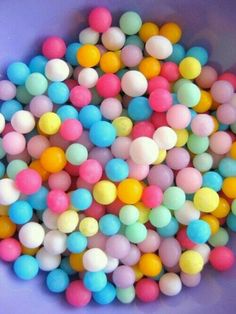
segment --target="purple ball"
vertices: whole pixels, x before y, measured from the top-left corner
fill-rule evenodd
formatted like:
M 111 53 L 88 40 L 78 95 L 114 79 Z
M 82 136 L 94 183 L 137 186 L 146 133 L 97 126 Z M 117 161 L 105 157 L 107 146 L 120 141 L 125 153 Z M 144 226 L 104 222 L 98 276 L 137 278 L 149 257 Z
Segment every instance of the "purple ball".
M 163 263 L 166 267 L 173 267 L 178 263 L 181 253 L 181 247 L 179 243 L 175 238 L 172 237 L 170 238 L 163 239 L 160 245 L 159 250 L 159 254 L 161 259 Z
M 233 106 L 229 104 L 223 104 L 218 107 L 216 113 L 218 121 L 224 124 L 232 124 L 236 122 L 236 108 Z
M 89 153 L 89 159 L 94 159 L 98 161 L 104 168 L 106 164 L 106 163 L 113 158 L 113 156 L 110 150 L 111 149 L 106 148 L 94 147 L 94 149 L 93 147 Z
M 180 275 L 181 280 L 184 285 L 188 287 L 193 287 L 197 286 L 200 282 L 201 278 L 201 273 L 199 273 L 192 275 L 187 274 L 183 272 L 181 272 Z
M 131 243 L 130 248 L 128 254 L 123 258 L 121 260 L 122 263 L 127 266 L 132 266 L 138 263 L 139 260 L 141 255 L 139 248 L 136 245 L 132 244 Z
M 143 58 L 142 51 L 138 46 L 134 45 L 126 45 L 121 51 L 121 59 L 125 66 L 126 65 L 128 67 L 134 67 L 138 65 L 142 59 Z
M 112 236 L 107 240 L 106 245 L 106 253 L 112 257 L 119 259 L 125 258 L 128 254 L 130 250 L 130 243 L 126 237 L 122 235 L 118 234 L 113 236 Z
M 16 87 L 13 83 L 8 80 L 1 80 L 0 83 L 0 100 L 6 101 L 9 100 L 13 99 L 16 95 Z
M 234 92 L 234 88 L 233 87 L 228 81 L 221 80 L 213 83 L 213 84 L 210 91 L 212 96 L 214 100 L 220 103 L 225 103 L 229 101 L 232 97 Z
M 150 170 L 150 171 L 147 178 L 149 185 L 157 185 L 164 191 L 170 186 L 172 185 L 174 179 L 174 175 L 172 170 L 167 166 L 163 164 L 161 164 L 159 165 L 153 166 Z
M 118 267 L 114 270 L 112 277 L 112 279 L 115 285 L 119 288 L 127 288 L 133 285 L 135 281 L 135 274 L 132 268 L 128 266 L 123 265 Z
M 167 154 L 166 161 L 167 166 L 174 170 L 179 170 L 184 168 L 188 166 L 190 159 L 190 155 L 188 151 L 186 149 L 182 148 L 175 147 L 175 148 L 170 149 Z

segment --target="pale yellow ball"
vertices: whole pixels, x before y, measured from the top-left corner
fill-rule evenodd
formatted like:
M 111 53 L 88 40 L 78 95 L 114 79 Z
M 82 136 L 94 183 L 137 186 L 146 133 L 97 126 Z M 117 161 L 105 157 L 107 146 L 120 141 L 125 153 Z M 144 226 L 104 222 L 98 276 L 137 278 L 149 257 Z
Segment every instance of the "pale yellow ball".
M 201 71 L 201 65 L 199 61 L 196 58 L 192 57 L 186 57 L 180 62 L 179 67 L 180 74 L 181 74 L 183 78 L 188 79 L 194 79 L 200 75 Z
M 76 228 L 79 222 L 79 216 L 77 212 L 73 210 L 68 210 L 64 212 L 58 217 L 57 224 L 58 230 L 64 233 L 69 233 L 73 232 Z
M 82 219 L 79 225 L 79 230 L 84 236 L 88 237 L 95 236 L 93 235 L 97 234 L 99 227 L 98 228 L 98 223 L 96 219 L 92 217 L 87 217 L 83 219 Z

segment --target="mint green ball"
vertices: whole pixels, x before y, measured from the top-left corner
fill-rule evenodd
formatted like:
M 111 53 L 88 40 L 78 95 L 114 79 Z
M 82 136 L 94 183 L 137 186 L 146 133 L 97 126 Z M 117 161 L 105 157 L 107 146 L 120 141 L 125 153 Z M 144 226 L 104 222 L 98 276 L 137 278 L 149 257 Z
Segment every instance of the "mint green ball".
M 192 134 L 188 137 L 187 146 L 188 148 L 192 153 L 197 154 L 201 154 L 205 152 L 208 149 L 209 145 L 209 138 L 207 137 L 201 137 L 194 134 Z
M 178 80 L 174 83 L 173 88 L 173 92 L 177 93 L 178 89 L 184 84 L 187 83 L 191 83 L 193 82 L 189 80 L 184 78 L 182 78 Z
M 201 94 L 200 90 L 197 85 L 196 85 L 192 83 L 184 83 L 178 88 L 177 93 L 177 98 L 179 102 L 180 103 L 185 105 L 188 107 L 193 107 L 193 106 L 197 105 L 200 100 Z
M 173 210 L 177 210 L 181 208 L 184 205 L 186 198 L 185 192 L 180 188 L 178 187 L 174 187 L 174 186 L 166 189 L 163 195 L 164 196 L 163 201 L 164 206 L 165 206 L 169 209 Z
M 16 98 L 20 103 L 25 104 L 29 104 L 33 97 L 33 95 L 32 95 L 27 91 L 26 87 L 22 85 L 23 86 L 18 86 L 16 90 Z
M 137 13 L 133 11 L 130 11 L 126 12 L 121 16 L 119 21 L 120 27 L 123 32 L 128 35 L 133 35 L 137 33 L 140 29 L 142 25 L 142 21 L 141 18 L 138 13 Z
M 234 215 L 236 215 L 236 200 L 235 198 L 231 204 L 231 210 Z
M 12 179 L 15 179 L 16 175 L 22 170 L 25 169 L 29 168 L 28 167 L 27 163 L 21 160 L 16 160 L 18 159 L 11 161 L 8 165 L 6 171 L 8 177 Z
M 139 211 L 136 206 L 130 205 L 126 205 L 122 207 L 121 208 L 119 214 L 120 221 L 125 225 L 130 225 L 134 223 L 138 220 L 139 216 Z
M 125 224 L 121 224 L 119 231 L 119 234 L 121 234 L 125 236 L 126 226 Z
M 78 143 L 74 143 L 69 146 L 66 151 L 66 158 L 71 164 L 76 165 L 80 165 L 85 161 L 86 161 L 88 157 L 88 153 L 87 148 L 83 145 Z
M 135 222 L 135 223 L 126 227 L 125 234 L 126 238 L 131 242 L 136 244 L 139 243 L 140 243 L 146 239 L 147 235 L 147 231 L 146 226 L 139 222 Z
M 193 164 L 195 168 L 201 172 L 205 172 L 210 170 L 211 169 L 213 164 L 213 160 L 212 156 L 208 153 L 204 152 L 204 153 L 196 155 L 193 159 Z
M 46 91 L 48 86 L 48 82 L 44 75 L 40 73 L 33 73 L 29 75 L 25 83 L 25 86 L 27 90 L 31 95 L 35 96 L 44 94 Z
M 216 233 L 210 237 L 208 241 L 210 245 L 214 246 L 212 247 L 224 246 L 228 243 L 229 239 L 229 237 L 228 233 L 224 228 L 220 227 L 217 233 Z
M 169 209 L 162 205 L 158 207 L 152 209 L 149 215 L 149 219 L 152 225 L 158 228 L 161 228 L 166 226 L 170 223 L 171 219 L 171 213 Z
M 121 303 L 128 304 L 132 302 L 135 298 L 135 290 L 134 286 L 131 286 L 127 288 L 117 288 L 116 293 L 117 291 L 117 298 Z

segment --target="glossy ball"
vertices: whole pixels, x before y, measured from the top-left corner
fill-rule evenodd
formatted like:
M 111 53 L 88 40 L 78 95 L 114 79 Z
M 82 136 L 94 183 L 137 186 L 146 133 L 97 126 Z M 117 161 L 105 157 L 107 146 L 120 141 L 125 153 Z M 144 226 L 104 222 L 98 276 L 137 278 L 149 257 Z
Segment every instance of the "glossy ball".
M 37 276 L 39 269 L 38 263 L 36 259 L 34 257 L 27 255 L 22 255 L 15 260 L 13 267 L 14 271 L 18 278 L 22 279 L 23 280 L 30 280 Z
M 211 251 L 209 259 L 211 264 L 213 267 L 214 268 L 219 271 L 226 271 L 233 267 L 233 266 L 235 262 L 235 258 L 234 254 L 230 248 L 224 246 L 220 246 L 215 248 Z

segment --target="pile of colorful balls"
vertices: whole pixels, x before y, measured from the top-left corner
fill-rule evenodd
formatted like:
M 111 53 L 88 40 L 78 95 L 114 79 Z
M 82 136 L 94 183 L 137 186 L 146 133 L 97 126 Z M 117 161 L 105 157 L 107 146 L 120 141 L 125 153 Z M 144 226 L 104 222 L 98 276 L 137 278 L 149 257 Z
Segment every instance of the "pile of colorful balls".
M 91 299 L 100 304 L 109 304 L 116 298 L 123 303 L 131 303 L 136 297 L 143 302 L 155 301 L 161 293 L 170 297 L 179 294 L 183 286 L 194 287 L 200 282 L 202 268 L 209 262 L 217 271 L 225 271 L 233 266 L 235 258 L 233 251 L 226 246 L 229 240 L 229 229 L 236 232 L 236 93 L 236 75 L 228 72 L 219 75 L 215 69 L 208 65 L 208 52 L 203 47 L 195 46 L 187 49 L 180 43 L 182 32 L 180 26 L 171 21 L 160 26 L 153 22 L 143 22 L 138 13 L 130 11 L 121 15 L 118 26 L 112 26 L 112 15 L 106 8 L 98 7 L 92 10 L 87 18 L 89 26 L 80 32 L 78 42 L 67 44 L 59 37 L 49 37 L 43 42 L 41 54 L 35 56 L 28 63 L 14 62 L 8 66 L 6 75 L 8 79 L 0 81 L 0 257 L 3 261 L 12 262 L 15 275 L 24 280 L 31 280 L 41 271 L 47 272 L 46 285 L 51 292 L 58 293 L 64 292 L 68 303 L 76 307 L 86 306 Z

